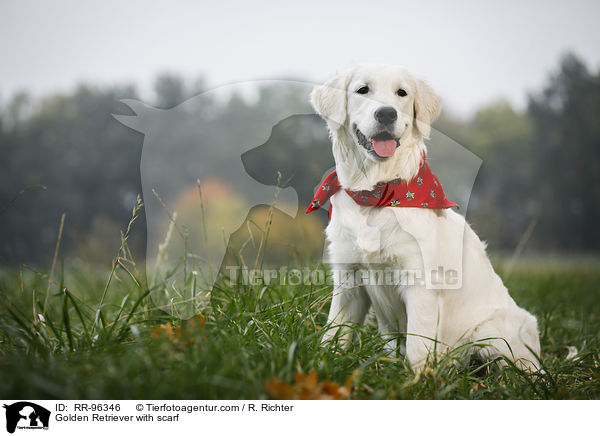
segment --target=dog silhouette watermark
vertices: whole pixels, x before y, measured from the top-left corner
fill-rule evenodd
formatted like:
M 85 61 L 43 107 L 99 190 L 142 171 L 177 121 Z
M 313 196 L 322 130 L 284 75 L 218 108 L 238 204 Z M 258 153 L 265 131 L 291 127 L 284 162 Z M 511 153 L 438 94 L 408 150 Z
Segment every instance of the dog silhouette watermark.
M 209 302 L 211 289 L 220 280 L 243 279 L 250 284 L 271 278 L 274 271 L 300 269 L 316 260 L 327 262 L 323 231 L 327 222 L 326 207 L 307 216 L 304 212 L 320 182 L 335 167 L 326 125 L 309 107 L 309 95 L 316 84 L 296 81 L 271 80 L 232 84 L 201 93 L 168 110 L 157 109 L 134 99 L 122 101 L 133 111 L 134 115 L 114 115 L 117 120 L 144 135 L 141 163 L 142 186 L 147 226 L 146 267 L 152 298 L 156 305 L 181 318 L 191 318 Z M 443 183 L 447 197 L 460 204 L 460 214 L 466 214 L 472 188 L 482 160 L 445 135 L 432 129 L 428 147 L 428 162 Z M 456 264 L 440 273 L 435 265 L 419 275 L 429 289 L 460 288 L 462 253 L 456 253 Z M 243 95 L 249 87 L 264 90 L 269 97 L 262 108 L 260 98 L 257 104 L 225 103 L 230 96 Z M 371 225 L 372 239 L 376 244 L 380 237 L 377 222 L 366 221 Z M 295 277 L 286 276 L 287 284 L 295 282 Z M 301 274 L 300 283 L 304 283 L 306 276 Z
M 25 401 L 21 401 L 8 405 L 4 405 L 6 418 L 6 429 L 8 433 L 14 433 L 16 429 L 26 429 L 30 430 L 35 429 L 48 429 L 51 412 L 45 408 L 35 403 Z

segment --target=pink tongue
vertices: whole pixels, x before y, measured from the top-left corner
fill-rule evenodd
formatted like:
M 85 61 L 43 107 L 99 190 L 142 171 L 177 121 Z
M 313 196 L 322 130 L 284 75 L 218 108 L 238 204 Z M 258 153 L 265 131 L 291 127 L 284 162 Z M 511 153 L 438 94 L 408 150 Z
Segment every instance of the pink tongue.
M 381 157 L 388 157 L 393 155 L 395 151 L 396 147 L 396 142 L 393 138 L 388 140 L 372 140 L 373 147 L 377 155 Z

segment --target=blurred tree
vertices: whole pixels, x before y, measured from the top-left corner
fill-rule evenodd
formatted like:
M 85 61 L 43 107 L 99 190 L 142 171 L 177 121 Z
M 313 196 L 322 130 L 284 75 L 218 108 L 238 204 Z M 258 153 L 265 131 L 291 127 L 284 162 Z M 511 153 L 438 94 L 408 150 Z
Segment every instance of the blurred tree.
M 514 249 L 529 224 L 534 217 L 532 206 L 533 193 L 528 189 L 532 160 L 532 125 L 527 115 L 515 111 L 508 102 L 498 101 L 478 110 L 470 120 L 459 120 L 446 113 L 436 121 L 434 127 L 467 148 L 481 158 L 483 162 L 474 185 L 469 204 L 468 218 L 480 236 L 487 241 L 492 249 Z
M 492 247 L 515 247 L 531 221 L 534 217 L 531 202 L 535 198 L 530 181 L 532 158 L 531 148 L 532 130 L 529 119 L 524 115 L 518 113 L 506 102 L 498 102 L 478 111 L 468 127 L 469 139 L 472 149 L 483 161 L 474 190 L 475 206 L 470 211 L 479 231 L 483 231 Z
M 536 187 L 538 214 L 540 218 L 540 234 L 546 238 L 545 245 L 556 249 L 579 250 L 598 250 L 600 246 L 600 231 L 598 227 L 600 212 L 600 126 L 597 119 L 600 114 L 600 75 L 591 73 L 575 55 L 567 54 L 563 59 L 557 72 L 552 75 L 547 85 L 538 94 L 530 96 L 529 111 L 535 130 L 532 184 Z
M 169 74 L 161 74 L 155 81 L 154 88 L 156 96 L 156 105 L 163 109 L 169 109 L 183 102 L 185 97 L 189 97 L 186 89 L 184 80 L 179 75 Z
M 31 114 L 32 106 L 32 100 L 28 93 L 24 91 L 21 91 L 16 93 L 8 104 L 4 118 L 4 121 L 7 126 L 13 126 Z
M 66 251 L 74 246 L 80 236 L 89 234 L 94 218 L 99 215 L 125 224 L 140 188 L 139 159 L 141 149 L 141 136 L 121 125 L 113 119 L 111 114 L 123 110 L 118 100 L 126 96 L 135 96 L 135 90 L 130 87 L 101 90 L 81 86 L 71 95 L 59 95 L 48 97 L 37 103 L 28 118 L 18 117 L 0 138 L 3 158 L 0 164 L 0 204 L 4 205 L 25 186 L 40 184 L 47 186 L 47 191 L 29 191 L 15 202 L 8 211 L 0 216 L 0 256 L 27 262 L 47 262 L 51 258 L 61 214 L 66 211 L 67 217 L 63 246 Z M 145 239 L 142 234 L 138 241 L 141 246 Z

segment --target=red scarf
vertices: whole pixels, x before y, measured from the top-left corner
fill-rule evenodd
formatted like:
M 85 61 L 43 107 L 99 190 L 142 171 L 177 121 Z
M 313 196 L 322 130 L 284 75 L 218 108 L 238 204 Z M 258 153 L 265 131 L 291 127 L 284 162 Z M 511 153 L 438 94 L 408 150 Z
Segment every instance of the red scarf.
M 345 189 L 346 193 L 358 204 L 362 206 L 385 207 L 414 207 L 438 209 L 454 207 L 459 207 L 456 203 L 450 201 L 446 198 L 441 184 L 426 162 L 423 155 L 418 174 L 408 182 L 401 179 L 380 183 L 372 190 L 353 191 Z M 343 189 L 335 170 L 327 176 L 319 187 L 306 213 L 310 213 L 325 204 L 334 194 Z M 330 204 L 329 213 L 330 219 L 332 209 Z

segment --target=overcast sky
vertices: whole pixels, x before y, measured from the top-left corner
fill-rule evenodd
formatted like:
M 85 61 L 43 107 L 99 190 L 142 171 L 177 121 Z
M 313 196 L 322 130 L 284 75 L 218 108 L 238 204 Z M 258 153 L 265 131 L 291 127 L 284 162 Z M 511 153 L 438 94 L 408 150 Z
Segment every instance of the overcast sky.
M 493 100 L 503 97 L 522 108 L 528 91 L 539 88 L 562 54 L 569 49 L 579 55 L 595 70 L 600 66 L 600 2 L 596 1 L 430 1 L 371 0 L 334 2 L 299 0 L 293 2 L 260 0 L 234 2 L 219 0 L 201 2 L 167 1 L 23 1 L 0 0 L 0 97 L 6 99 L 17 90 L 26 89 L 38 94 L 68 90 L 81 81 L 103 84 L 134 82 L 143 90 L 149 90 L 153 78 L 160 72 L 171 71 L 192 78 L 203 75 L 212 86 L 247 80 L 290 77 L 320 82 L 347 66 L 357 62 L 378 62 L 403 65 L 427 78 L 442 96 L 445 106 L 464 115 Z

